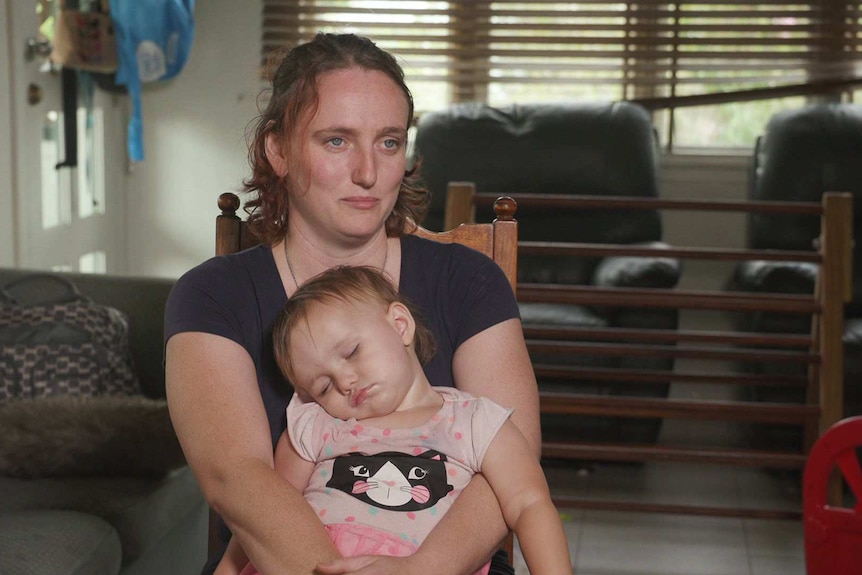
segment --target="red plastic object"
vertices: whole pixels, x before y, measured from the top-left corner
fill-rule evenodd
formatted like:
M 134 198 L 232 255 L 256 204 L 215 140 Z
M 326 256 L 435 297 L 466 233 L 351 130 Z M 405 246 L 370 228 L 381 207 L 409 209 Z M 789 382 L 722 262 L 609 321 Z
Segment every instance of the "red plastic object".
M 862 575 L 862 471 L 856 449 L 862 446 L 862 416 L 854 416 L 840 421 L 827 430 L 816 442 L 809 455 L 804 472 L 803 483 L 803 500 L 804 532 L 807 575 Z M 827 488 L 830 475 L 836 464 L 847 485 L 855 496 L 855 508 L 834 507 L 827 504 Z

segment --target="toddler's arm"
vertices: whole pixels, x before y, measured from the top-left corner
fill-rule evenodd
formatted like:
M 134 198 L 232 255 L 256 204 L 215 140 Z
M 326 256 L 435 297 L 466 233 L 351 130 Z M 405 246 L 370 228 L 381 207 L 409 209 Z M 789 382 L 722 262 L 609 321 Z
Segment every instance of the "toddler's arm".
M 557 510 L 551 500 L 546 480 L 541 467 L 527 441 L 515 425 L 508 420 L 502 427 L 490 445 L 483 460 L 481 470 L 493 489 L 502 509 L 507 525 L 515 532 L 528 567 L 531 573 L 545 575 L 572 575 L 572 568 L 567 542 Z

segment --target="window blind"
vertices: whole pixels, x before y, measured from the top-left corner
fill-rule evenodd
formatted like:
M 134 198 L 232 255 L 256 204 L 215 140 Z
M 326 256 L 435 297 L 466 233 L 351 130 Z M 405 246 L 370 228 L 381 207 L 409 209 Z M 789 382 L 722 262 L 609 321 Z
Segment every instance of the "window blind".
M 438 105 L 462 101 L 482 101 L 497 105 L 521 101 L 666 98 L 666 108 L 689 96 L 742 93 L 754 89 L 850 80 L 862 76 L 862 3 L 831 0 L 774 0 L 762 2 L 735 0 L 704 0 L 691 2 L 595 0 L 591 2 L 499 1 L 264 0 L 263 25 L 263 52 L 305 41 L 318 31 L 352 32 L 367 36 L 398 57 L 417 96 L 417 109 L 423 109 L 423 100 Z

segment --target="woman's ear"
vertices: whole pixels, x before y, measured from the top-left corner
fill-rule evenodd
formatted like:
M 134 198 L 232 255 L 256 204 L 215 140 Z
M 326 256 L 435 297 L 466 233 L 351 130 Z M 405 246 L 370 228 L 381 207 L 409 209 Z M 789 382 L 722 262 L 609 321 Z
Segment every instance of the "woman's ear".
M 401 337 L 402 341 L 405 346 L 411 346 L 414 342 L 414 338 L 416 326 L 414 318 L 407 307 L 402 302 L 393 302 L 389 305 L 388 316 L 390 321 Z
M 267 134 L 265 143 L 265 147 L 267 158 L 274 171 L 278 176 L 283 178 L 287 173 L 287 161 L 281 140 L 276 132 L 272 131 Z

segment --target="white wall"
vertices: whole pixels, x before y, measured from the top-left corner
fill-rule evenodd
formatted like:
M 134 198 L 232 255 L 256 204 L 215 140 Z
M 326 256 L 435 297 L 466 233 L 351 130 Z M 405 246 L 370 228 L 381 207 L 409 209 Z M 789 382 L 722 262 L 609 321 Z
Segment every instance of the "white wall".
M 750 157 L 739 155 L 718 155 L 679 154 L 662 157 L 661 166 L 660 195 L 666 199 L 692 199 L 742 201 L 747 199 Z M 663 240 L 670 244 L 685 246 L 744 249 L 746 223 L 745 214 L 730 212 L 718 212 L 663 210 Z M 709 290 L 723 288 L 734 270 L 736 263 L 700 260 L 686 260 L 679 287 L 686 289 Z
M 262 84 L 259 80 L 262 4 L 260 0 L 205 0 L 195 4 L 195 38 L 190 58 L 180 75 L 169 81 L 145 87 L 142 101 L 144 128 L 145 161 L 133 166 L 127 177 L 128 273 L 135 275 L 176 277 L 214 253 L 214 226 L 218 194 L 236 190 L 247 171 L 245 127 L 256 114 L 256 100 Z
M 14 176 L 13 172 L 12 151 L 13 134 L 12 129 L 12 119 L 13 115 L 11 94 L 5 88 L 0 91 L 0 266 L 10 267 L 16 264 L 15 253 L 16 237 L 13 216 L 16 212 L 12 190 Z M 11 78 L 11 69 L 10 69 L 12 50 L 10 35 L 4 34 L 0 42 L 0 78 Z M 0 30 L 9 30 L 8 15 L 9 6 L 7 0 L 0 0 Z

